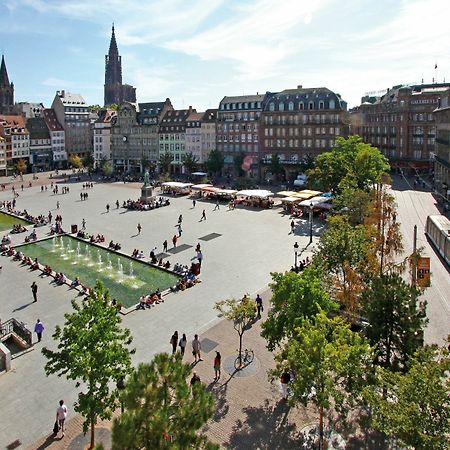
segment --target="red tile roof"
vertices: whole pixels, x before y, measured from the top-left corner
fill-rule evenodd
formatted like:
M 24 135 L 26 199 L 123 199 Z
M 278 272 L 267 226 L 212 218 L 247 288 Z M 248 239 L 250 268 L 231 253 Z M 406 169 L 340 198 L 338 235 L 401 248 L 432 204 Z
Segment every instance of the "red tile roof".
M 53 109 L 44 109 L 43 113 L 44 119 L 49 129 L 49 131 L 64 131 L 64 129 L 59 122 Z

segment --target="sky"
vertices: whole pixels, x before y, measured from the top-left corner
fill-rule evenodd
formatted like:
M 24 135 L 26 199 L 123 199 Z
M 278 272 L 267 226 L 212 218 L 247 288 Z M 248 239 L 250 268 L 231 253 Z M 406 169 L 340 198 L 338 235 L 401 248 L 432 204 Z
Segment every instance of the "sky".
M 0 53 L 4 54 L 10 80 L 15 84 L 15 101 L 41 102 L 49 107 L 58 89 L 81 94 L 88 104 L 103 104 L 104 65 L 110 42 L 111 26 L 114 21 L 118 48 L 122 58 L 123 82 L 136 86 L 138 102 L 164 101 L 168 96 L 176 109 L 186 108 L 191 105 L 199 111 L 217 107 L 224 96 L 274 92 L 297 87 L 326 87 L 340 94 L 350 107 L 358 105 L 362 95 L 400 84 L 414 83 L 450 80 L 450 32 L 448 28 L 450 3 L 446 0 L 123 0 L 0 0 Z

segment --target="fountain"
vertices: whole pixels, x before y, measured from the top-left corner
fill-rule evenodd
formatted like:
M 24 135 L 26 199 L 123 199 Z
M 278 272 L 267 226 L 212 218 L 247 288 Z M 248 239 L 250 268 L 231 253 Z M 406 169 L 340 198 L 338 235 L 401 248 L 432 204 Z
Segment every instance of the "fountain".
M 85 244 L 85 259 L 87 260 L 91 259 L 91 252 L 89 244 Z
M 107 256 L 107 257 L 108 262 L 107 267 L 110 272 L 112 268 L 112 264 L 110 254 L 108 251 Z
M 101 265 L 102 265 L 102 256 L 99 249 L 97 249 L 97 256 L 98 264 Z
M 72 246 L 72 242 L 70 239 L 67 244 L 67 253 L 69 253 L 73 252 Z
M 80 256 L 81 251 L 80 248 L 80 242 L 78 242 L 77 244 L 76 251 L 76 255 L 78 259 Z
M 130 277 L 134 277 L 133 265 L 133 261 L 130 261 L 129 268 L 129 275 Z
M 123 277 L 123 266 L 121 262 L 120 258 L 118 258 L 118 269 L 119 279 L 122 279 Z

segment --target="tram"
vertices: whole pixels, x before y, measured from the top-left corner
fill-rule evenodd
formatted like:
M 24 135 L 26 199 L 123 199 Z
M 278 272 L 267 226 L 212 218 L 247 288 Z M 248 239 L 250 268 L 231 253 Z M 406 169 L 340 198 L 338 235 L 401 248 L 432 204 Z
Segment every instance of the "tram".
M 448 266 L 450 264 L 450 220 L 446 216 L 442 215 L 431 215 L 427 217 L 425 233 L 437 250 Z

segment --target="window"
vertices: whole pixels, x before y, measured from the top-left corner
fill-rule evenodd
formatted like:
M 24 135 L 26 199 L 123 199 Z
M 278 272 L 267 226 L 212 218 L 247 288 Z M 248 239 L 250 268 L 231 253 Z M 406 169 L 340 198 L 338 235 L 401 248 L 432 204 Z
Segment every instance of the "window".
M 273 111 L 275 110 L 275 106 L 273 102 L 270 102 L 269 105 L 269 111 Z
M 335 102 L 332 98 L 329 102 L 329 109 L 335 109 Z
M 294 109 L 294 104 L 291 100 L 288 105 L 288 109 L 289 111 L 293 111 Z
M 314 108 L 314 104 L 311 100 L 308 104 L 308 108 L 309 110 L 313 110 Z
M 279 108 L 279 111 L 284 111 L 284 104 L 285 103 L 281 102 L 279 104 L 278 110 Z
M 303 102 L 299 102 L 299 108 L 300 110 L 304 110 L 304 103 Z
M 324 109 L 324 102 L 323 101 L 319 101 L 319 109 Z

